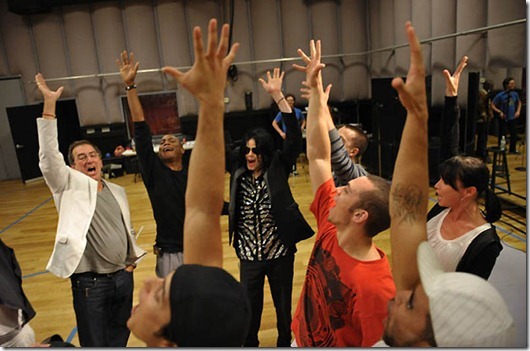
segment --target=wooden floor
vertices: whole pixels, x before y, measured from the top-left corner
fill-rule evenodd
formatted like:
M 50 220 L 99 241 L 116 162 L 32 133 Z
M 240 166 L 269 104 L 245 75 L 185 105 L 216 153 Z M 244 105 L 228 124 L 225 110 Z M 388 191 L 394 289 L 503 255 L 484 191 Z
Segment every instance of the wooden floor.
M 41 340 L 56 333 L 70 339 L 75 345 L 79 345 L 76 331 L 69 279 L 60 279 L 45 271 L 46 265 L 52 251 L 55 234 L 57 215 L 49 190 L 41 179 L 24 185 L 20 180 L 0 182 L 0 206 L 2 214 L 0 218 L 0 234 L 3 241 L 15 250 L 23 275 L 23 287 L 37 314 L 31 324 L 36 333 L 36 339 Z M 129 198 L 133 223 L 136 230 L 142 230 L 137 243 L 149 253 L 135 271 L 135 303 L 137 300 L 137 293 L 144 279 L 154 275 L 154 256 L 151 249 L 155 235 L 155 227 L 147 194 L 140 179 L 136 183 L 133 174 L 111 180 L 126 188 Z M 512 191 L 520 195 L 523 199 L 513 195 L 507 196 L 523 211 L 504 211 L 514 219 L 504 216 L 497 224 L 499 234 L 504 242 L 526 252 L 526 199 L 526 171 L 518 171 L 514 167 L 526 166 L 526 155 L 508 155 L 510 171 Z M 294 195 L 309 223 L 315 228 L 316 224 L 313 216 L 309 211 L 309 205 L 312 199 L 306 164 L 303 159 L 299 159 L 298 169 L 299 175 L 289 180 Z M 296 255 L 293 294 L 293 312 L 296 306 L 305 275 L 307 262 L 313 245 L 314 237 L 298 244 L 298 251 Z M 274 347 L 276 342 L 276 321 L 269 290 L 266 284 L 264 309 L 260 334 L 261 347 Z M 222 217 L 225 268 L 235 276 L 239 277 L 237 261 L 233 248 L 228 246 L 227 217 Z M 376 244 L 390 255 L 389 232 L 385 231 L 375 238 Z M 146 346 L 132 335 L 127 346 L 135 347 Z M 228 195 L 228 181 L 226 181 L 226 191 Z M 430 197 L 434 200 L 434 190 Z

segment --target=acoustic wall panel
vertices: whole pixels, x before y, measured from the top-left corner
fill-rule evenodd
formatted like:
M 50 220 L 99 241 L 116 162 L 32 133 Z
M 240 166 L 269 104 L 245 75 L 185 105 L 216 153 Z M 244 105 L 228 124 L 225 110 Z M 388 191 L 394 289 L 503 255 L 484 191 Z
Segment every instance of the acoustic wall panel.
M 494 67 L 520 67 L 522 62 L 526 60 L 527 46 L 522 43 L 527 43 L 526 38 L 527 34 L 526 30 L 521 29 L 527 27 L 528 23 L 523 23 L 516 26 L 502 28 L 488 32 L 489 66 Z M 488 0 L 488 24 L 492 25 L 512 21 L 516 18 L 524 18 L 526 14 L 526 2 L 522 0 L 508 0 L 502 1 Z
M 125 31 L 123 22 L 122 11 L 116 2 L 95 3 L 91 5 L 94 30 L 95 41 L 97 49 L 97 61 L 101 73 L 106 73 L 117 72 L 117 67 L 115 63 L 117 52 L 126 47 Z M 99 83 L 100 88 L 103 93 L 103 102 L 105 109 L 105 115 L 97 117 L 98 124 L 113 123 L 123 122 L 119 101 L 116 97 L 123 91 L 123 86 L 119 83 L 119 78 L 115 76 L 111 77 L 100 78 Z M 95 120 L 96 116 L 90 118 Z
M 398 0 L 394 5 L 396 9 L 401 9 L 394 14 L 394 43 L 398 45 L 408 43 L 407 37 L 405 31 L 405 25 L 406 21 L 412 20 L 412 5 L 410 0 Z M 397 48 L 393 53 L 394 65 L 394 71 L 393 76 L 405 76 L 407 75 L 410 63 L 410 52 L 408 48 L 409 47 Z M 422 51 L 424 55 L 429 48 L 422 45 Z M 412 24 L 416 27 L 416 22 Z
M 370 50 L 378 49 L 394 45 L 396 32 L 394 21 L 394 3 L 381 0 L 376 1 L 370 1 L 368 5 L 369 17 L 370 24 L 369 28 L 370 36 Z M 394 75 L 395 58 L 390 50 L 385 52 L 370 54 L 370 75 L 373 77 L 386 77 Z
M 450 38 L 448 39 L 434 42 L 430 45 L 432 49 L 432 58 L 430 62 L 433 80 L 433 98 L 435 104 L 443 104 L 445 92 L 445 79 L 442 73 L 443 69 L 448 69 L 452 74 L 461 58 L 456 56 L 456 38 Z M 437 1 L 433 3 L 432 14 L 439 14 L 439 16 L 432 16 L 432 36 L 437 37 L 453 33 L 458 30 L 456 21 L 457 13 L 457 7 L 456 0 L 449 0 L 447 1 Z M 465 94 L 464 87 L 466 79 L 462 79 L 459 93 Z
M 298 57 L 297 48 L 307 48 L 309 41 L 313 36 L 312 30 L 314 30 L 311 25 L 309 15 L 310 7 L 307 7 L 302 0 L 281 0 L 280 13 L 283 28 L 282 35 L 283 48 L 284 57 Z M 302 102 L 299 91 L 300 87 L 300 82 L 305 79 L 305 75 L 301 72 L 296 71 L 292 67 L 292 61 L 283 65 L 286 75 L 284 82 L 285 91 L 292 93 L 296 96 L 298 102 Z M 302 63 L 301 59 L 296 61 L 296 63 Z
M 310 7 L 311 14 L 313 38 L 322 40 L 322 55 L 335 55 L 341 51 L 341 40 L 342 34 L 340 30 L 340 22 L 337 21 L 339 12 L 337 7 L 337 3 L 333 1 L 317 2 Z M 329 84 L 333 84 L 334 89 L 331 90 L 330 97 L 330 101 L 340 101 L 342 97 L 342 81 L 341 77 L 342 69 L 342 65 L 339 58 L 326 58 L 321 60 L 327 65 L 323 72 L 323 80 L 326 87 Z M 305 52 L 309 54 L 309 46 L 307 42 L 302 47 Z
M 192 63 L 191 31 L 195 24 L 205 29 L 209 18 L 216 17 L 222 22 L 229 20 L 230 0 L 141 0 L 115 1 L 70 4 L 55 7 L 51 13 L 36 15 L 17 15 L 8 11 L 6 2 L 0 2 L 0 50 L 5 58 L 0 65 L 0 75 L 21 75 L 28 103 L 42 101 L 31 81 L 42 65 L 47 71 L 69 72 L 73 75 L 118 72 L 115 63 L 116 54 L 129 45 L 140 56 L 144 69 L 163 65 L 186 66 Z M 306 46 L 309 38 L 318 36 L 324 40 L 324 52 L 338 51 L 345 53 L 377 49 L 406 43 L 403 27 L 405 20 L 412 20 L 421 39 L 432 38 L 438 33 L 449 34 L 474 28 L 484 22 L 487 26 L 526 18 L 526 4 L 521 0 L 369 0 L 314 1 L 292 0 L 235 0 L 235 36 L 244 44 L 236 61 L 254 56 L 256 60 L 268 58 L 297 57 L 296 48 Z M 521 83 L 522 67 L 526 65 L 526 28 L 524 24 L 489 31 L 487 36 L 471 35 L 437 41 L 423 46 L 427 74 L 433 75 L 433 98 L 443 98 L 444 82 L 440 71 L 445 68 L 453 69 L 463 54 L 470 54 L 470 69 L 477 69 L 499 87 L 502 79 L 511 74 Z M 334 84 L 332 99 L 365 99 L 370 97 L 369 80 L 373 78 L 405 75 L 409 65 L 408 48 L 371 55 L 346 57 L 339 63 L 331 62 L 327 75 Z M 81 125 L 106 123 L 122 119 L 116 97 L 123 92 L 119 79 L 109 78 L 89 78 L 56 84 L 66 86 L 65 97 L 77 97 Z M 231 96 L 230 109 L 245 108 L 243 91 L 252 90 L 256 108 L 268 106 L 270 102 L 255 81 L 276 63 L 240 66 L 240 81 L 228 87 L 227 93 Z M 161 85 L 164 89 L 176 90 L 176 82 L 161 75 L 146 76 L 141 80 L 143 93 Z M 289 62 L 282 65 L 286 72 L 284 90 L 298 92 L 303 74 L 293 70 Z M 179 90 L 179 102 L 186 114 L 197 112 L 198 107 L 194 99 L 184 90 Z M 461 87 L 465 98 L 467 80 L 463 78 Z M 41 52 L 51 47 L 51 54 Z
M 367 23 L 367 16 L 365 15 L 367 6 L 365 1 L 359 0 L 342 2 L 340 10 L 341 36 L 342 41 L 341 46 L 344 53 L 356 53 L 368 51 L 368 36 L 366 35 Z M 369 61 L 366 55 L 353 55 L 342 58 L 343 69 L 341 77 L 342 81 L 342 87 L 341 100 L 361 99 L 370 95 L 370 89 L 368 72 L 369 70 Z
M 252 26 L 250 31 L 254 60 L 263 60 L 274 59 L 280 57 L 285 57 L 283 48 L 282 47 L 283 41 L 282 37 L 283 33 L 282 28 L 281 12 L 279 10 L 279 4 L 277 1 L 263 0 L 254 0 L 249 3 L 251 17 L 249 20 Z M 255 86 L 253 90 L 254 109 L 267 108 L 271 105 L 272 101 L 268 93 L 266 93 L 259 83 L 254 82 Z M 285 69 L 291 66 L 291 63 L 278 63 L 261 63 L 253 64 L 254 71 L 256 75 L 256 79 L 260 77 L 266 80 L 266 72 L 271 70 L 275 67 L 279 67 Z M 287 55 L 291 57 L 295 55 Z
M 244 96 L 246 91 L 252 91 L 257 87 L 254 76 L 252 65 L 237 65 L 236 63 L 235 68 L 238 75 L 234 74 L 234 79 L 229 78 L 229 83 L 226 90 L 226 96 L 230 100 L 225 106 L 225 112 L 236 111 L 241 111 L 245 110 L 245 103 Z M 237 56 L 237 61 L 254 61 L 253 48 L 261 44 L 252 41 L 252 35 L 253 29 L 252 16 L 244 16 L 240 15 L 234 18 L 232 37 L 232 43 L 239 42 L 240 46 Z M 250 2 L 235 2 L 234 13 L 240 14 L 244 14 L 248 13 Z M 273 40 L 270 41 L 275 45 Z

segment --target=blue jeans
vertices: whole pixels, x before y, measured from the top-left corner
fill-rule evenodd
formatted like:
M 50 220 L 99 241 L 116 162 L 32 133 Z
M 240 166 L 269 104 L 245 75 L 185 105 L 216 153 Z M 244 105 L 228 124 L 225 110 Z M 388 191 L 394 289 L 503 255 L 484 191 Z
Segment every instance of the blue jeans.
M 130 333 L 126 324 L 131 312 L 134 286 L 133 274 L 124 270 L 109 274 L 99 274 L 90 272 L 71 275 L 71 282 L 74 307 L 78 329 L 80 346 L 85 347 L 126 347 Z

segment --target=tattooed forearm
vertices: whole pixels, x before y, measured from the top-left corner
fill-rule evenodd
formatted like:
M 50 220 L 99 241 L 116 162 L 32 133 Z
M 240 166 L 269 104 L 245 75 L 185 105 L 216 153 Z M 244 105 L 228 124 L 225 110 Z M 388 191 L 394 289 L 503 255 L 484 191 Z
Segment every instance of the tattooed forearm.
M 428 196 L 423 192 L 419 186 L 407 184 L 393 184 L 391 191 L 390 213 L 392 217 L 400 221 L 413 222 L 426 218 L 427 203 L 426 203 Z

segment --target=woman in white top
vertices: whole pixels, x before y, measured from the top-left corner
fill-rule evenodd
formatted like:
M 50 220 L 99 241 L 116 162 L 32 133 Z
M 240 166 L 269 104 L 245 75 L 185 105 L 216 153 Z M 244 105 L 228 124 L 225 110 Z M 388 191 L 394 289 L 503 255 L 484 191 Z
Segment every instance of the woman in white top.
M 438 203 L 431 210 L 428 215 L 427 230 L 428 241 L 435 252 L 439 260 L 446 271 L 458 271 L 472 273 L 487 279 L 502 248 L 500 240 L 492 223 L 498 220 L 502 214 L 499 201 L 494 192 L 489 189 L 489 171 L 484 162 L 477 158 L 464 156 L 455 156 L 441 163 L 439 170 L 440 179 L 435 185 Z M 484 213 L 479 206 L 479 199 L 484 196 L 485 200 Z

